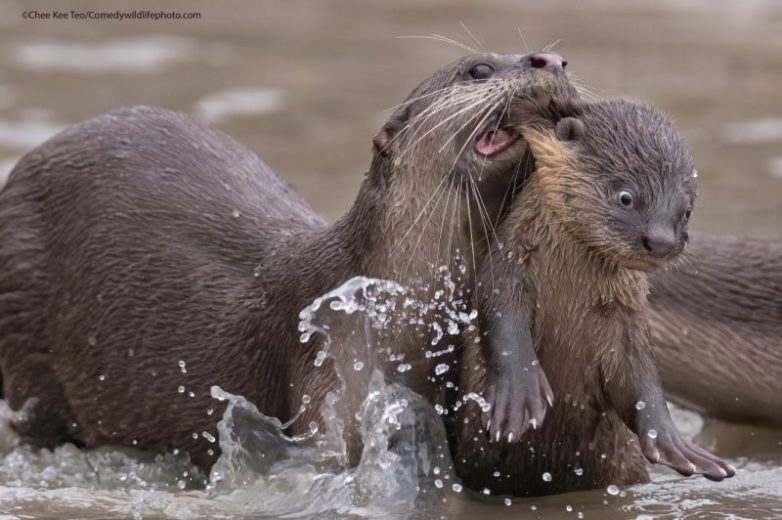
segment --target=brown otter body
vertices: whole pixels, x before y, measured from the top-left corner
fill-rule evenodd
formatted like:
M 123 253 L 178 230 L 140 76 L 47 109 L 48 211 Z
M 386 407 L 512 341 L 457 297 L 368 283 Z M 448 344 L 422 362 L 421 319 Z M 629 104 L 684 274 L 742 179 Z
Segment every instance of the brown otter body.
M 488 295 L 489 368 L 482 366 L 476 346 L 469 347 L 463 367 L 465 390 L 487 391 L 495 409 L 505 403 L 493 395 L 492 371 L 504 361 L 490 358 L 503 355 L 517 372 L 515 386 L 525 406 L 518 410 L 491 410 L 490 441 L 472 405 L 465 406 L 461 416 L 456 465 L 466 484 L 501 494 L 536 495 L 647 481 L 648 477 L 643 456 L 687 474 L 698 472 L 718 481 L 735 473 L 732 467 L 682 438 L 671 421 L 658 379 L 648 321 L 646 271 L 668 263 L 682 251 L 687 238 L 686 228 L 695 190 L 690 155 L 670 123 L 655 110 L 622 102 L 603 102 L 576 109 L 578 117 L 561 119 L 556 128 L 524 131 L 537 166 L 497 234 L 504 247 L 494 253 L 493 278 L 482 282 Z M 552 399 L 554 403 L 546 414 L 546 402 Z
M 458 257 L 467 265 L 459 284 L 472 287 L 473 260 L 485 254 L 488 230 L 500 216 L 525 149 L 517 136 L 503 129 L 506 106 L 511 100 L 548 92 L 573 95 L 560 56 L 533 54 L 468 56 L 427 79 L 396 111 L 376 139 L 373 160 L 352 210 L 330 227 L 256 156 L 229 138 L 180 114 L 153 108 L 120 109 L 68 129 L 32 151 L 17 164 L 0 196 L 0 357 L 5 394 L 14 410 L 27 403 L 27 417 L 13 425 L 29 442 L 48 447 L 69 439 L 93 446 L 108 444 L 188 451 L 199 465 L 210 466 L 218 452 L 211 440 L 223 408 L 209 396 L 212 384 L 250 399 L 263 413 L 287 420 L 295 414 L 307 394 L 312 397 L 308 408 L 290 429 L 293 434 L 308 431 L 310 422 L 321 422 L 320 409 L 326 394 L 342 386 L 333 365 L 353 362 L 338 355 L 321 368 L 313 364 L 323 339 L 315 336 L 305 345 L 299 344 L 298 312 L 317 296 L 357 275 L 391 279 L 417 289 L 416 296 L 426 300 L 443 287 L 436 274 L 438 266 L 454 267 Z M 402 380 L 432 402 L 442 402 L 443 387 L 432 381 L 434 359 L 424 358 L 422 345 L 438 349 L 418 330 L 401 330 L 387 340 L 394 353 L 416 362 Z M 347 387 L 340 405 L 348 424 L 366 391 Z M 359 453 L 360 441 L 349 424 L 347 438 L 352 461 Z M 426 320 L 438 320 L 436 310 Z
M 669 271 L 658 271 L 650 279 L 650 319 L 657 353 L 656 357 L 666 395 L 676 402 L 702 411 L 709 415 L 733 421 L 750 421 L 782 426 L 782 241 L 743 239 L 694 233 L 688 251 L 688 262 Z

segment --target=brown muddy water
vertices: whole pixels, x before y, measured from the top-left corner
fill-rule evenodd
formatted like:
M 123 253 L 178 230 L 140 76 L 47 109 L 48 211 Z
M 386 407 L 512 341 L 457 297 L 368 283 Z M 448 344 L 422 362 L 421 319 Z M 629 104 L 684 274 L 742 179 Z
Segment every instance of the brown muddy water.
M 570 69 L 599 96 L 624 96 L 653 103 L 671 114 L 688 139 L 699 171 L 699 200 L 692 227 L 706 231 L 762 237 L 782 236 L 782 3 L 775 0 L 549 1 L 387 0 L 377 2 L 351 1 L 166 2 L 164 10 L 200 12 L 200 21 L 125 21 L 23 20 L 23 10 L 51 11 L 53 3 L 0 0 L 0 179 L 21 155 L 60 129 L 120 105 L 151 104 L 187 112 L 218 127 L 249 147 L 300 190 L 316 209 L 332 220 L 349 208 L 368 163 L 372 136 L 390 109 L 433 70 L 465 53 L 462 49 L 430 40 L 401 37 L 441 34 L 474 46 L 502 52 L 518 52 L 558 42 L 555 49 L 567 57 Z M 316 478 L 308 469 L 286 469 L 288 476 L 273 492 L 254 486 L 202 490 L 185 488 L 180 460 L 148 460 L 115 449 L 83 453 L 72 446 L 35 454 L 20 445 L 5 423 L 9 413 L 3 405 L 0 410 L 0 518 L 160 518 L 308 516 L 305 510 L 285 502 L 319 502 L 301 481 Z M 675 411 L 679 426 L 740 468 L 735 479 L 718 484 L 655 470 L 654 483 L 620 490 L 602 490 L 530 500 L 514 499 L 509 507 L 500 499 L 449 493 L 439 514 L 451 518 L 759 518 L 782 518 L 782 431 L 716 422 L 684 410 Z M 160 3 L 73 1 L 55 4 L 57 9 L 160 9 Z M 374 514 L 349 508 L 352 515 Z

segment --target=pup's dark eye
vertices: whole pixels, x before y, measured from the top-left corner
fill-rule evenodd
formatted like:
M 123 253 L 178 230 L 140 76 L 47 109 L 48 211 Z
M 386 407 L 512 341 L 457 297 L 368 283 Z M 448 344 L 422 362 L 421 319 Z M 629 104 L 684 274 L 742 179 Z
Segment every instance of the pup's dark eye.
M 470 71 L 470 75 L 475 79 L 480 80 L 489 78 L 494 72 L 494 68 L 490 65 L 485 63 L 481 63 L 474 66 Z
M 691 211 L 689 208 L 687 211 L 686 209 L 684 216 L 685 216 L 685 220 L 689 220 L 691 216 Z
M 621 191 L 619 194 L 619 203 L 626 207 L 630 207 L 632 204 L 634 199 L 632 194 L 628 191 Z

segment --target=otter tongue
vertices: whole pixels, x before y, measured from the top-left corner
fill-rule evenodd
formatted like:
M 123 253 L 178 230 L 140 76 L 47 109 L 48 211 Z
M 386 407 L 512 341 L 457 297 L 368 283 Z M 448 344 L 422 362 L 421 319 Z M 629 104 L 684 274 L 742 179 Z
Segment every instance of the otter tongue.
M 515 141 L 515 137 L 504 129 L 492 130 L 481 133 L 476 140 L 475 147 L 478 152 L 486 156 L 492 156 L 506 149 Z

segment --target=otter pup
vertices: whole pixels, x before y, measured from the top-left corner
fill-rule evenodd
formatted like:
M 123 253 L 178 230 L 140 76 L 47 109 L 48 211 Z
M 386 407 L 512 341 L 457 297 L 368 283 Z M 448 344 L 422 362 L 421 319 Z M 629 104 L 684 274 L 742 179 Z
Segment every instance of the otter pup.
M 389 279 L 415 289 L 413 296 L 427 302 L 445 286 L 437 271 L 442 266 L 465 275 L 454 281 L 461 287 L 474 287 L 473 273 L 487 249 L 488 235 L 509 201 L 508 190 L 524 172 L 525 144 L 507 123 L 508 103 L 551 93 L 567 97 L 577 95 L 565 74 L 563 57 L 548 52 L 522 55 L 472 55 L 459 60 L 427 78 L 394 112 L 375 139 L 372 161 L 352 209 L 333 225 L 327 225 L 298 194 L 252 153 L 226 136 L 183 115 L 157 108 L 139 107 L 116 110 L 65 130 L 20 159 L 0 194 L 0 361 L 5 395 L 14 410 L 28 403 L 26 418 L 13 426 L 31 444 L 50 447 L 69 439 L 92 447 L 105 444 L 186 451 L 199 466 L 209 467 L 220 453 L 214 439 L 223 407 L 209 396 L 212 384 L 247 398 L 263 413 L 286 421 L 309 402 L 288 433 L 308 433 L 313 422 L 322 424 L 321 407 L 327 394 L 344 386 L 340 403 L 350 461 L 355 463 L 362 447 L 352 418 L 367 393 L 343 348 L 322 366 L 314 364 L 324 339 L 315 334 L 305 345 L 299 343 L 298 313 L 318 296 L 359 275 Z M 443 378 L 434 373 L 434 365 L 456 357 L 455 352 L 436 359 L 423 356 L 427 348 L 443 350 L 459 336 L 431 340 L 413 327 L 378 339 L 413 368 L 401 375 L 391 361 L 386 371 L 432 402 L 445 402 Z M 436 308 L 423 320 L 427 323 L 441 319 Z M 464 306 L 471 306 L 472 295 L 465 290 Z M 357 375 L 340 381 L 338 371 Z
M 654 361 L 647 305 L 647 273 L 676 260 L 687 244 L 687 225 L 696 195 L 691 155 L 670 121 L 654 109 L 618 100 L 567 107 L 552 105 L 548 112 L 566 112 L 554 127 L 545 121 L 520 128 L 537 165 L 498 232 L 499 246 L 493 253 L 493 271 L 482 284 L 487 294 L 488 368 L 481 371 L 476 347 L 472 347 L 463 366 L 467 388 L 489 391 L 491 441 L 476 432 L 482 428 L 474 410 L 461 412 L 457 467 L 466 484 L 502 494 L 538 495 L 649 480 L 641 453 L 652 462 L 665 464 L 685 475 L 700 473 L 716 481 L 735 474 L 733 467 L 681 437 L 669 415 Z M 525 406 L 513 409 L 497 396 L 496 381 L 516 380 L 513 389 Z M 499 378 L 492 374 L 500 370 L 514 375 Z

